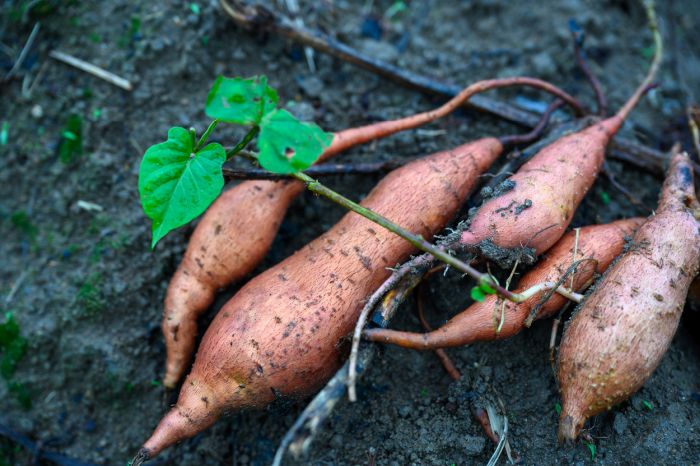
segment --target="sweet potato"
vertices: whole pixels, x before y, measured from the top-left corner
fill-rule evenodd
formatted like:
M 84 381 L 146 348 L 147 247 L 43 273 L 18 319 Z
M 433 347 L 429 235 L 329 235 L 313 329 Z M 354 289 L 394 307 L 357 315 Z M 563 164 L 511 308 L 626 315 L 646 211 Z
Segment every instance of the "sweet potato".
M 518 170 L 503 186 L 504 193 L 487 200 L 470 219 L 468 229 L 462 234 L 460 242 L 465 248 L 495 260 L 502 266 L 510 266 L 515 256 L 534 262 L 535 257 L 548 249 L 561 238 L 569 224 L 577 207 L 594 182 L 604 160 L 606 146 L 619 129 L 630 112 L 647 90 L 659 67 L 662 47 L 653 8 L 646 7 L 655 40 L 656 54 L 646 77 L 630 98 L 616 114 L 581 131 L 564 137 L 544 148 Z M 513 253 L 513 250 L 527 248 L 527 254 Z
M 587 419 L 623 401 L 640 388 L 658 365 L 669 346 L 678 325 L 690 283 L 697 274 L 700 261 L 700 233 L 697 219 L 700 207 L 695 196 L 692 169 L 686 154 L 674 154 L 662 191 L 658 209 L 638 230 L 629 251 L 614 264 L 572 318 L 561 343 L 557 373 L 561 388 L 562 406 L 558 435 L 560 440 L 575 440 Z
M 226 192 L 210 207 L 193 233 L 183 259 L 170 283 L 166 294 L 162 324 L 168 354 L 164 382 L 165 387 L 173 388 L 182 376 L 192 358 L 197 332 L 197 317 L 211 305 L 217 290 L 239 280 L 252 271 L 268 252 L 289 205 L 304 189 L 303 184 L 296 181 L 267 181 L 256 180 L 244 182 Z M 517 85 L 523 85 L 545 90 L 578 108 L 578 104 L 572 97 L 548 83 L 532 78 L 515 77 L 502 79 L 481 81 L 466 88 L 459 94 L 439 108 L 397 120 L 382 122 L 335 133 L 331 146 L 322 154 L 320 161 L 326 160 L 350 147 L 422 125 L 444 116 L 458 107 L 474 94 L 496 88 Z
M 475 303 L 436 330 L 425 334 L 384 329 L 372 329 L 364 331 L 364 336 L 367 340 L 398 345 L 407 348 L 424 350 L 465 345 L 478 341 L 489 341 L 508 338 L 518 333 L 526 327 L 525 322 L 532 309 L 540 302 L 543 292 L 521 303 L 506 302 L 497 295 L 489 295 L 483 301 Z M 557 282 L 572 264 L 575 246 L 577 253 L 576 260 L 587 258 L 595 260 L 580 263 L 574 275 L 574 290 L 578 290 L 588 282 L 597 273 L 602 273 L 622 251 L 625 243 L 625 237 L 631 234 L 641 223 L 643 219 L 635 218 L 602 225 L 594 225 L 581 228 L 577 245 L 575 232 L 570 232 L 548 251 L 543 259 L 521 279 L 515 292 L 519 293 L 537 284 L 545 282 Z M 549 317 L 560 309 L 568 299 L 555 293 L 540 307 L 535 318 L 539 319 Z M 499 332 L 497 327 L 503 314 L 503 323 Z M 570 282 L 567 278 L 565 285 L 570 287 Z
M 351 332 L 366 297 L 391 274 L 387 268 L 406 258 L 415 249 L 410 243 L 354 213 L 348 213 L 331 229 L 288 258 L 250 281 L 222 308 L 205 334 L 191 372 L 184 383 L 176 406 L 165 416 L 141 451 L 138 461 L 154 456 L 169 445 L 198 433 L 213 423 L 224 411 L 249 406 L 258 407 L 266 405 L 277 397 L 299 397 L 313 393 L 327 381 L 339 367 L 345 354 L 341 340 Z M 496 138 L 486 138 L 415 161 L 392 172 L 384 178 L 362 203 L 406 229 L 430 238 L 454 216 L 472 188 L 479 174 L 486 170 L 503 148 Z

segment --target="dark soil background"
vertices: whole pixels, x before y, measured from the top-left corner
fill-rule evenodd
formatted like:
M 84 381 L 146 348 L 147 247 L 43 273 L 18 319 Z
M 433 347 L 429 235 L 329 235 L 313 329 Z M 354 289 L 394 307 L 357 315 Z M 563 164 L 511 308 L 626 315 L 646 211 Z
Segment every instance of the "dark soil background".
M 0 382 L 0 424 L 39 442 L 41 448 L 94 464 L 125 465 L 174 399 L 159 385 L 165 354 L 159 325 L 165 288 L 185 249 L 192 225 L 174 232 L 150 252 L 150 225 L 140 207 L 137 190 L 138 167 L 145 147 L 164 140 L 170 125 L 205 127 L 204 100 L 215 75 L 243 76 L 265 74 L 292 111 L 331 130 L 404 115 L 436 105 L 436 101 L 316 52 L 316 72 L 309 71 L 302 48 L 272 35 L 256 35 L 236 29 L 214 0 L 142 2 L 132 0 L 4 2 L 0 2 L 0 79 L 8 72 L 36 22 L 42 25 L 16 77 L 0 84 L 0 124 L 7 138 L 0 138 L 0 310 L 12 312 L 30 344 L 11 381 L 25 385 L 32 407 L 26 410 L 4 380 Z M 453 384 L 433 354 L 384 348 L 360 383 L 358 403 L 342 402 L 311 449 L 311 457 L 290 464 L 485 465 L 493 450 L 469 412 L 464 396 L 487 380 L 503 399 L 510 423 L 510 442 L 526 463 L 583 465 L 698 464 L 700 459 L 700 351 L 697 313 L 688 307 L 672 347 L 656 373 L 631 400 L 590 422 L 595 454 L 584 443 L 562 447 L 556 441 L 558 391 L 547 356 L 551 322 L 541 322 L 512 340 L 448 351 L 465 376 Z M 503 0 L 439 1 L 415 0 L 389 18 L 397 2 L 328 0 L 301 4 L 306 26 L 324 29 L 369 55 L 442 80 L 465 84 L 484 78 L 527 74 L 551 80 L 593 106 L 590 89 L 575 65 L 567 22 L 572 17 L 585 29 L 591 65 L 600 78 L 614 110 L 644 77 L 651 43 L 643 12 L 637 2 L 621 0 L 514 2 Z M 624 136 L 666 151 L 678 137 L 688 143 L 684 110 L 700 90 L 700 10 L 696 1 L 659 2 L 659 14 L 667 48 L 659 88 L 649 94 L 624 128 Z M 199 465 L 269 465 L 278 441 L 303 407 L 303 403 L 267 411 L 238 413 L 165 453 L 158 464 Z M 462 110 L 435 124 L 356 149 L 338 160 L 351 162 L 414 156 L 454 146 L 473 138 L 523 131 L 487 115 Z M 332 225 L 344 211 L 307 194 L 294 203 L 271 253 L 258 270 L 274 264 Z M 574 225 L 645 214 L 602 177 L 583 203 Z M 469 284 L 450 275 L 431 278 L 430 320 L 436 325 L 467 305 Z M 648 205 L 654 206 L 661 178 L 615 162 L 610 165 L 621 183 Z M 130 93 L 48 57 L 57 48 L 128 78 L 135 87 Z M 59 145 L 71 114 L 81 117 L 83 153 L 68 164 L 59 160 Z M 381 175 L 329 177 L 328 185 L 358 200 L 368 192 Z M 8 440 L 0 440 L 0 465 L 35 465 L 32 453 Z M 549 101 L 537 93 L 498 93 L 499 97 L 529 108 L 540 109 Z M 391 325 L 416 330 L 420 327 L 409 303 Z M 214 138 L 229 143 L 241 134 L 236 129 L 218 129 Z M 12 13 L 29 4 L 33 9 L 23 16 Z M 285 2 L 270 2 L 268 6 L 284 10 Z M 224 292 L 214 309 L 236 290 Z M 201 323 L 206 326 L 215 309 Z

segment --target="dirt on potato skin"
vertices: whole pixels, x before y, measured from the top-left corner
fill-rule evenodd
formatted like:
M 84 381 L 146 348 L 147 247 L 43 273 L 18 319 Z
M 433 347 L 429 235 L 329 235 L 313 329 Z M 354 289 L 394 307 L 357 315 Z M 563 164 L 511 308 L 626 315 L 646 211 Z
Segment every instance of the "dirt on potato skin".
M 214 2 L 143 2 L 111 0 L 64 2 L 46 16 L 13 23 L 3 9 L 0 41 L 18 53 L 37 19 L 42 29 L 19 74 L 42 75 L 29 97 L 22 96 L 22 78 L 0 85 L 0 123 L 7 121 L 8 144 L 1 146 L 0 195 L 0 309 L 13 312 L 30 344 L 13 378 L 29 387 L 33 407 L 26 412 L 0 382 L 0 422 L 65 455 L 99 464 L 124 464 L 148 436 L 173 398 L 159 386 L 165 355 L 159 324 L 166 285 L 184 251 L 192 226 L 177 230 L 150 252 L 150 225 L 138 204 L 137 172 L 144 148 L 165 139 L 169 126 L 206 127 L 203 104 L 214 76 L 266 74 L 288 108 L 330 130 L 403 115 L 435 105 L 435 101 L 321 54 L 315 54 L 316 74 L 309 71 L 300 48 L 281 39 L 238 31 Z M 594 458 L 586 445 L 557 446 L 556 437 L 558 391 L 548 362 L 549 320 L 510 340 L 448 350 L 465 377 L 453 384 L 432 354 L 385 348 L 360 383 L 358 404 L 341 403 L 306 458 L 289 464 L 485 464 L 493 449 L 469 413 L 469 397 L 475 381 L 489 380 L 504 401 L 509 417 L 512 446 L 527 464 L 696 464 L 700 450 L 700 353 L 697 312 L 687 309 L 671 349 L 653 376 L 630 401 L 593 420 Z M 642 12 L 635 1 L 571 1 L 535 6 L 497 0 L 463 2 L 415 1 L 391 20 L 383 20 L 383 35 L 375 40 L 377 23 L 366 19 L 383 15 L 394 2 L 377 0 L 368 13 L 353 2 L 302 2 L 306 24 L 335 32 L 343 40 L 373 56 L 453 82 L 466 83 L 489 77 L 528 74 L 553 81 L 592 105 L 590 89 L 574 65 L 567 23 L 572 16 L 586 29 L 589 54 L 614 109 L 626 99 L 645 71 L 644 48 L 651 44 Z M 658 6 L 668 49 L 659 88 L 634 111 L 622 134 L 665 150 L 684 131 L 683 108 L 700 84 L 700 55 L 692 34 L 700 23 L 692 2 L 674 1 Z M 165 453 L 160 464 L 269 465 L 278 441 L 305 405 L 298 403 L 267 410 L 236 413 L 218 422 L 213 428 Z M 501 135 L 522 130 L 482 114 L 460 112 L 426 128 L 441 133 L 413 131 L 353 150 L 339 161 L 377 160 L 432 152 L 487 135 Z M 344 211 L 309 194 L 295 201 L 270 254 L 258 272 L 279 261 L 335 223 Z M 645 213 L 601 177 L 584 201 L 573 226 Z M 468 284 L 452 275 L 431 278 L 432 304 L 429 318 L 435 326 L 468 305 Z M 135 89 L 129 93 L 47 57 L 51 49 L 63 50 L 132 80 Z M 660 179 L 612 161 L 618 180 L 650 207 L 656 203 Z M 58 161 L 57 144 L 71 113 L 82 115 L 84 155 L 69 166 Z M 326 183 L 357 200 L 380 178 L 376 175 L 329 178 Z M 30 454 L 0 439 L 0 464 L 31 464 Z M 525 104 L 544 105 L 550 100 L 529 92 L 502 92 L 497 95 Z M 407 304 L 391 326 L 418 330 L 412 304 Z M 37 234 L 18 228 L 11 215 L 26 211 Z M 230 143 L 243 133 L 235 128 L 220 128 L 214 139 Z M 225 291 L 201 323 L 202 329 L 235 288 Z M 79 200 L 100 204 L 100 212 L 78 208 Z M 13 61 L 1 52 L 3 76 Z M 20 282 L 9 305 L 4 302 L 19 278 Z

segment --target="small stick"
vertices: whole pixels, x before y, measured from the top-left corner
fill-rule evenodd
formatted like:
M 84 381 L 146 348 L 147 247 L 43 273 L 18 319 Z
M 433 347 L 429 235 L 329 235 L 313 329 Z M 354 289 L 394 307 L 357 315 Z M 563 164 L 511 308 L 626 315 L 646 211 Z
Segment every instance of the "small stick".
M 545 130 L 553 113 L 565 103 L 561 100 L 557 99 L 551 104 L 550 104 L 542 115 L 540 120 L 536 126 L 529 133 L 516 135 L 507 136 L 499 138 L 501 142 L 504 146 L 518 144 L 529 143 L 539 138 Z
M 43 450 L 38 443 L 33 441 L 28 437 L 13 430 L 4 424 L 0 424 L 0 436 L 4 437 L 20 445 L 30 452 L 37 463 L 43 459 L 61 466 L 98 466 L 93 463 L 89 463 L 73 459 L 55 452 Z
M 559 313 L 555 319 L 553 319 L 552 327 L 550 336 L 549 351 L 550 365 L 555 375 L 556 374 L 555 365 L 555 354 L 556 338 L 558 333 L 558 329 L 563 315 L 567 310 L 570 306 L 571 302 L 569 301 L 564 305 Z
M 585 33 L 574 20 L 569 20 L 569 27 L 573 38 L 574 52 L 577 63 L 593 90 L 596 97 L 597 105 L 597 115 L 604 117 L 608 113 L 607 101 L 600 82 L 596 75 L 592 72 L 588 64 L 583 47 L 585 39 Z
M 426 289 L 424 280 L 418 285 L 417 294 L 417 301 L 416 299 L 418 317 L 423 328 L 428 332 L 434 330 L 425 317 L 424 313 Z M 461 374 L 452 361 L 444 349 L 436 349 L 434 352 L 440 361 L 446 371 L 451 378 L 456 381 L 461 378 Z
M 304 172 L 313 177 L 318 177 L 357 174 L 371 174 L 379 172 L 386 172 L 402 166 L 416 159 L 412 157 L 408 158 L 395 159 L 383 162 L 360 163 L 354 164 L 334 164 L 326 163 L 309 167 Z M 260 168 L 249 168 L 243 169 L 235 168 L 223 168 L 223 174 L 226 182 L 237 179 L 253 179 L 278 180 L 293 179 L 293 176 L 284 174 L 276 174 Z
M 50 57 L 79 69 L 85 72 L 89 73 L 114 85 L 128 91 L 132 91 L 132 84 L 127 80 L 115 74 L 105 70 L 90 63 L 65 53 L 55 50 L 53 50 L 49 53 Z
M 576 262 L 577 258 L 578 251 L 578 247 L 580 235 L 580 228 L 575 228 L 575 241 L 573 250 L 572 265 Z M 574 269 L 571 274 L 571 280 L 569 289 L 574 290 L 575 280 L 575 274 L 576 270 Z
M 687 115 L 688 123 L 690 130 L 695 150 L 698 157 L 700 157 L 700 130 L 699 126 L 700 118 L 700 106 L 692 105 L 687 107 Z
M 377 305 L 380 301 L 403 277 L 403 276 L 411 270 L 407 268 L 404 273 L 393 273 L 370 297 L 363 308 L 354 331 L 351 351 L 348 363 L 348 373 L 347 382 L 349 399 L 353 402 L 357 400 L 356 390 L 357 366 L 359 347 L 361 332 L 367 320 L 368 315 Z
M 634 205 L 643 209 L 650 213 L 654 210 L 648 206 L 641 201 L 622 185 L 618 182 L 615 176 L 610 169 L 610 168 L 606 160 L 604 163 L 602 172 L 614 187 L 618 190 Z
M 27 41 L 24 46 L 10 71 L 7 74 L 4 79 L 4 81 L 8 81 L 17 71 L 21 66 L 26 58 L 27 55 L 40 29 L 40 24 L 38 21 L 34 26 Z

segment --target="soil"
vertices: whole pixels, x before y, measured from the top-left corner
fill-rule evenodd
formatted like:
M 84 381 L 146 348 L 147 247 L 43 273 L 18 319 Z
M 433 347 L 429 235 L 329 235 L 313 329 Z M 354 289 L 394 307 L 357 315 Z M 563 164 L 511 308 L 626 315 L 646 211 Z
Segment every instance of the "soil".
M 265 74 L 291 110 L 331 131 L 433 107 L 436 101 L 317 52 L 315 73 L 310 71 L 301 48 L 282 39 L 238 30 L 213 0 L 144 2 L 132 0 L 75 1 L 4 1 L 0 17 L 0 75 L 6 75 L 36 22 L 42 23 L 35 41 L 13 80 L 0 84 L 0 124 L 6 128 L 6 141 L 0 140 L 0 309 L 13 313 L 30 345 L 11 380 L 25 385 L 32 407 L 25 410 L 5 382 L 0 382 L 0 423 L 38 442 L 41 448 L 94 464 L 126 464 L 174 399 L 159 383 L 165 355 L 159 325 L 165 288 L 182 255 L 193 225 L 177 230 L 150 251 L 150 224 L 140 207 L 136 181 L 143 149 L 165 139 L 169 126 L 205 128 L 204 101 L 215 75 L 243 76 Z M 560 447 L 556 441 L 558 391 L 549 363 L 550 322 L 540 322 L 513 339 L 448 351 L 464 376 L 453 384 L 433 354 L 384 348 L 360 383 L 358 403 L 341 402 L 308 456 L 288 464 L 485 465 L 494 449 L 470 414 L 470 395 L 490 384 L 503 402 L 508 416 L 510 444 L 526 464 L 617 465 L 656 464 L 697 464 L 700 459 L 700 351 L 697 313 L 689 305 L 669 352 L 650 380 L 627 402 L 589 422 L 590 442 Z M 639 4 L 622 0 L 515 2 L 503 0 L 375 2 L 301 2 L 305 24 L 331 32 L 367 54 L 443 80 L 465 84 L 482 78 L 527 74 L 554 81 L 593 107 L 591 90 L 575 65 L 567 22 L 572 17 L 585 29 L 591 66 L 600 77 L 613 109 L 619 106 L 642 78 L 648 61 L 650 38 Z M 695 1 L 658 2 L 667 51 L 658 87 L 639 106 L 622 132 L 626 137 L 665 150 L 679 138 L 690 148 L 683 111 L 700 87 L 700 47 L 696 39 L 700 15 Z M 269 465 L 278 442 L 305 404 L 298 403 L 265 411 L 240 412 L 225 418 L 202 434 L 167 451 L 157 464 L 200 465 Z M 348 162 L 408 157 L 454 146 L 472 138 L 523 131 L 487 115 L 462 110 L 435 124 L 353 150 L 341 159 Z M 322 199 L 306 194 L 294 203 L 270 254 L 257 271 L 274 264 L 332 225 L 344 212 Z M 649 213 L 632 203 L 605 178 L 600 178 L 580 208 L 573 226 Z M 470 284 L 450 274 L 431 278 L 430 320 L 435 326 L 467 305 Z M 619 182 L 649 207 L 655 205 L 660 179 L 633 166 L 609 163 Z M 56 48 L 128 78 L 135 85 L 130 93 L 48 57 Z M 60 161 L 59 146 L 71 114 L 81 116 L 83 153 L 68 164 Z M 359 200 L 381 175 L 329 177 L 329 186 Z M 0 465 L 35 464 L 31 453 L 8 440 L 0 440 Z M 542 109 L 549 100 L 536 93 L 517 91 L 497 95 L 527 108 Z M 411 302 L 401 310 L 392 327 L 419 330 Z M 243 133 L 233 128 L 217 129 L 215 139 L 230 143 Z M 200 324 L 205 327 L 220 305 L 237 290 L 227 289 Z M 12 16 L 13 8 L 35 3 L 31 14 Z

